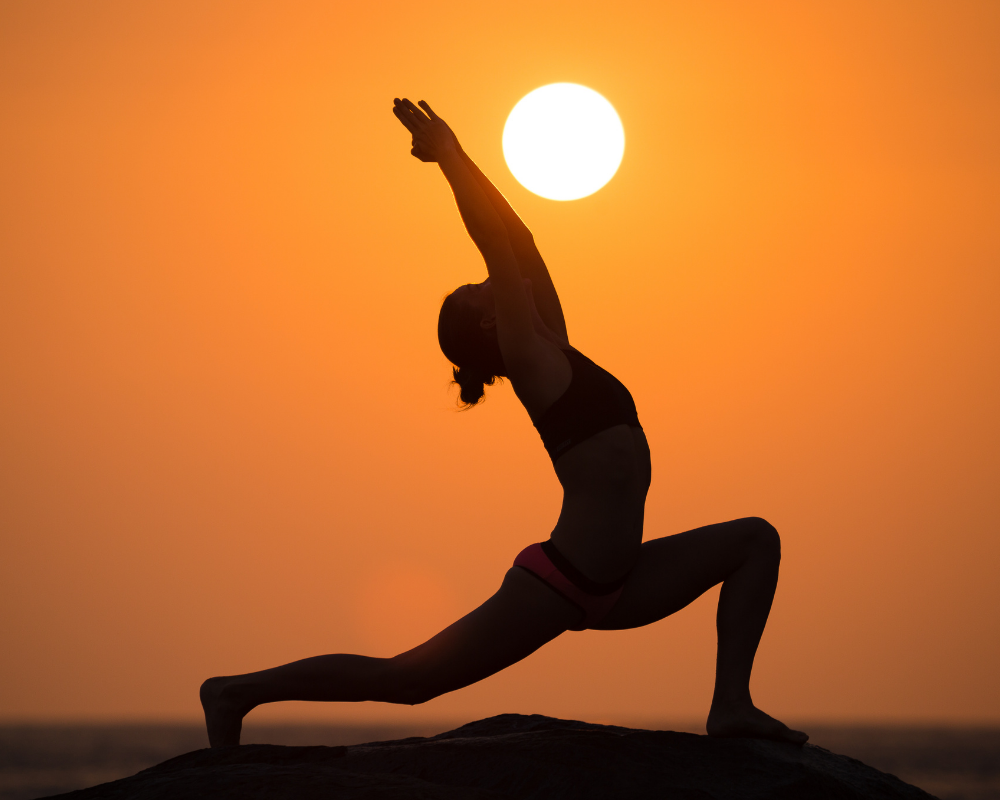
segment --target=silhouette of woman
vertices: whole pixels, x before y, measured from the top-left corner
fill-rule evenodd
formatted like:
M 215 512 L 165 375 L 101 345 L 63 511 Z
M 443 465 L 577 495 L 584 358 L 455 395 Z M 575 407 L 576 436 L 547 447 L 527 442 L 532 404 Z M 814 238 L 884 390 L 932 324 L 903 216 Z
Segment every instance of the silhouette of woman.
M 767 738 L 800 744 L 809 738 L 755 708 L 748 688 L 754 657 L 768 617 L 778 578 L 781 545 L 777 531 L 761 518 L 748 518 L 712 525 L 642 543 L 644 506 L 651 475 L 650 452 L 630 394 L 619 381 L 570 346 L 558 295 L 529 230 L 498 191 L 463 151 L 449 126 L 425 104 L 396 99 L 393 112 L 412 135 L 412 155 L 425 162 L 436 162 L 450 185 L 467 231 L 483 256 L 489 276 L 485 282 L 461 286 L 444 300 L 439 319 L 439 340 L 445 355 L 458 367 L 453 370 L 463 403 L 476 404 L 497 376 L 506 377 L 540 433 L 564 492 L 562 511 L 548 541 L 525 548 L 507 572 L 497 592 L 482 605 L 419 646 L 388 659 L 346 654 L 321 655 L 251 674 L 211 678 L 200 687 L 211 747 L 238 745 L 243 717 L 259 704 L 290 700 L 337 702 L 377 701 L 415 705 L 479 681 L 521 660 L 567 630 L 617 630 L 649 625 L 683 608 L 713 586 L 722 583 L 717 612 L 718 648 L 714 694 L 706 725 L 709 735 Z

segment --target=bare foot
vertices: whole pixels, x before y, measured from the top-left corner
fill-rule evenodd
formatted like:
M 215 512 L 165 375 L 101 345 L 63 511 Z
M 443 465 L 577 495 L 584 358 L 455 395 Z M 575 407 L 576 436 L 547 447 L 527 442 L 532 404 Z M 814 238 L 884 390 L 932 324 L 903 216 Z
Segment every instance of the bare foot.
M 808 735 L 803 732 L 791 729 L 779 721 L 771 717 L 751 704 L 725 707 L 713 703 L 706 725 L 708 735 L 715 737 L 738 737 L 766 739 L 789 743 L 801 746 L 809 739 Z
M 216 677 L 205 680 L 200 689 L 200 697 L 204 712 L 209 740 L 211 748 L 234 746 L 239 745 L 243 717 L 245 713 L 231 700 L 227 700 L 224 695 L 227 679 L 222 677 Z

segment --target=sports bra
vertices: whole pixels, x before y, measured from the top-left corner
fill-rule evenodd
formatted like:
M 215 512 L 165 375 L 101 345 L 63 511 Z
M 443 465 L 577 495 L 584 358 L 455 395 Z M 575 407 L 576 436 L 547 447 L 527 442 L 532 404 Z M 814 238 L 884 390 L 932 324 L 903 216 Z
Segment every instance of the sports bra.
M 622 424 L 641 429 L 634 400 L 626 387 L 615 377 L 575 349 L 562 350 L 570 362 L 572 373 L 570 384 L 565 391 L 541 416 L 535 424 L 543 443 L 553 462 L 578 444 L 604 430 Z

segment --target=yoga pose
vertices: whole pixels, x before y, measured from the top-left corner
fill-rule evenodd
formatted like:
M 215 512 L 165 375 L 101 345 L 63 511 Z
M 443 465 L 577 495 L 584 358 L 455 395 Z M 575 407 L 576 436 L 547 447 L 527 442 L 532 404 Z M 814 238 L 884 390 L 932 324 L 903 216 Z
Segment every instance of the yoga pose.
M 489 277 L 484 282 L 461 286 L 444 299 L 437 332 L 466 406 L 478 403 L 497 376 L 507 378 L 540 435 L 564 491 L 562 510 L 548 541 L 527 546 L 515 559 L 496 593 L 483 604 L 419 646 L 388 659 L 345 654 L 322 655 L 250 674 L 211 678 L 200 687 L 211 747 L 238 745 L 243 717 L 259 704 L 290 700 L 337 702 L 377 701 L 415 705 L 479 681 L 521 660 L 568 630 L 620 630 L 648 625 L 679 611 L 713 586 L 722 583 L 717 612 L 718 646 L 714 694 L 706 725 L 709 735 L 768 738 L 802 745 L 808 738 L 754 707 L 749 686 L 754 657 L 768 617 L 778 578 L 781 545 L 775 528 L 761 518 L 745 518 L 643 542 L 644 504 L 651 477 L 650 453 L 632 397 L 623 384 L 570 345 L 558 295 L 529 230 L 499 192 L 464 152 L 450 128 L 427 104 L 396 99 L 393 112 L 412 135 L 412 154 L 423 162 L 436 162 L 450 185 L 467 231 L 483 256 Z

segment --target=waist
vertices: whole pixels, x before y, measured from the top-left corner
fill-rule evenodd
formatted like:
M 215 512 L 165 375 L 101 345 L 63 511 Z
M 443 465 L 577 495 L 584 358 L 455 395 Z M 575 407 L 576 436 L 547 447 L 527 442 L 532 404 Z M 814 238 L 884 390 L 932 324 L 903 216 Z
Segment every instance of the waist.
M 597 583 L 608 583 L 629 572 L 638 558 L 642 543 L 644 507 L 639 503 L 632 504 L 628 509 L 620 508 L 611 513 L 604 509 L 594 509 L 590 503 L 576 503 L 569 501 L 564 505 L 550 538 L 560 551 L 581 573 Z
M 580 443 L 554 461 L 555 472 L 567 496 L 582 495 L 595 499 L 604 498 L 611 502 L 618 502 L 624 497 L 639 495 L 644 498 L 651 479 L 651 464 L 649 447 L 643 429 L 638 426 L 619 425 L 600 432 Z

